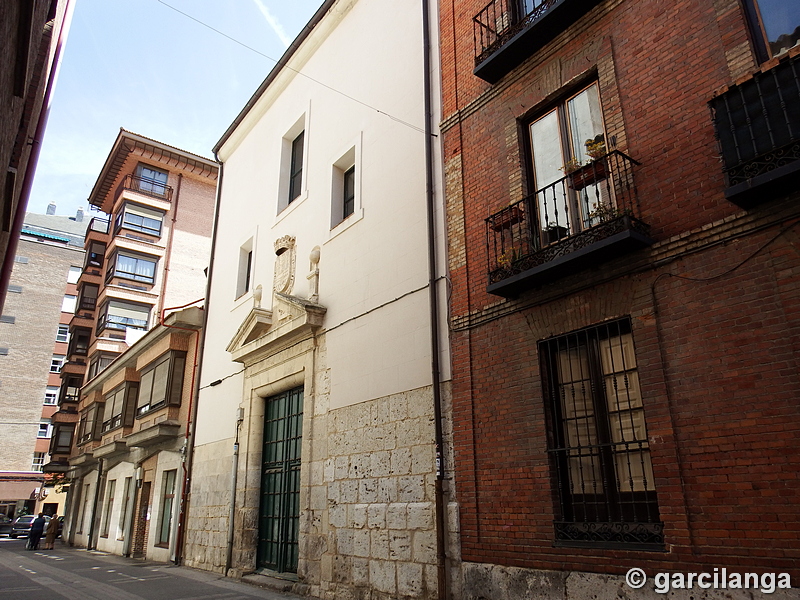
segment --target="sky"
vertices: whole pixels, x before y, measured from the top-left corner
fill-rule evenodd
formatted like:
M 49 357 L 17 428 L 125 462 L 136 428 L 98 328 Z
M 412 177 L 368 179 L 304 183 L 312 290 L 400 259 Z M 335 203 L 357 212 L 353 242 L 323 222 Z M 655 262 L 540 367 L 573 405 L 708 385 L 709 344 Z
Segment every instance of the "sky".
M 53 97 L 50 114 L 27 211 L 44 214 L 49 203 L 55 201 L 57 215 L 74 216 L 79 206 L 88 211 L 87 199 L 121 127 L 187 151 L 211 158 L 213 147 L 294 38 L 318 8 L 323 0 L 75 0 L 75 9 Z M 168 7 L 172 6 L 259 52 L 254 52 Z

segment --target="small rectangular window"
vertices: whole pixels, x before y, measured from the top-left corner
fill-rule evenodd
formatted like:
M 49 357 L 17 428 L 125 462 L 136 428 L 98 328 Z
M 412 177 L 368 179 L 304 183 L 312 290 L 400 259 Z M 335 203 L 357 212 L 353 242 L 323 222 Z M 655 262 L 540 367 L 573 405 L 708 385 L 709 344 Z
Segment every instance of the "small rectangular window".
M 94 241 L 90 243 L 86 256 L 86 267 L 102 268 L 106 250 L 105 244 Z
M 39 438 L 50 438 L 51 432 L 51 425 L 49 420 L 44 420 L 40 422 L 38 431 L 37 436 Z
M 39 452 L 35 452 L 33 456 L 32 466 L 31 470 L 35 472 L 42 472 L 45 461 L 46 453 Z
M 125 523 L 129 522 L 129 516 L 128 512 L 130 507 L 130 502 L 129 500 L 132 482 L 132 477 L 126 477 L 124 482 L 122 498 L 122 506 L 119 514 L 120 516 L 117 526 L 117 541 L 123 541 L 125 532 L 124 528 Z
M 108 537 L 111 518 L 114 503 L 115 495 L 116 480 L 111 480 L 108 484 L 103 520 L 100 535 L 102 537 Z
M 343 219 L 347 218 L 354 212 L 355 200 L 355 166 L 353 166 L 344 173 L 343 192 Z
M 9 348 L 5 347 L 0 347 L 0 356 L 7 356 L 9 352 Z
M 56 405 L 57 403 L 59 391 L 59 387 L 52 386 L 48 386 L 46 389 L 44 399 L 44 405 Z
M 98 333 L 104 329 L 114 329 L 122 331 L 129 329 L 146 330 L 148 326 L 150 306 L 135 304 L 121 301 L 111 300 L 104 305 L 97 327 Z
M 65 295 L 62 301 L 61 312 L 74 313 L 77 305 L 77 297 L 73 295 Z
M 76 284 L 82 273 L 82 268 L 75 266 L 70 266 L 67 278 L 67 283 L 72 284 Z
M 14 316 L 6 315 L 1 315 L 0 318 L 0 323 L 14 324 L 15 322 L 15 318 Z
M 9 285 L 8 288 L 8 292 L 13 293 L 22 293 L 23 289 L 22 286 L 16 285 Z
M 170 536 L 172 520 L 172 516 L 175 493 L 175 487 L 177 470 L 165 471 L 163 477 L 163 491 L 158 538 L 158 545 L 168 545 Z
M 67 343 L 69 340 L 69 325 L 59 324 L 56 337 L 56 342 Z
M 288 202 L 290 203 L 298 197 L 301 193 L 303 166 L 304 136 L 304 130 L 292 141 L 291 154 L 291 159 Z
M 93 310 L 96 308 L 96 304 L 99 291 L 99 286 L 91 284 L 85 284 L 81 287 L 79 299 L 79 308 L 82 310 Z
M 253 240 L 251 239 L 240 248 L 237 279 L 236 296 L 237 298 L 250 291 L 253 265 Z
M 62 453 L 69 453 L 71 450 L 72 438 L 75 426 L 72 424 L 59 423 L 54 426 L 53 438 L 51 440 L 51 454 Z
M 161 233 L 163 214 L 162 212 L 132 204 L 126 204 L 118 214 L 115 223 L 115 233 L 122 228 L 139 232 L 158 237 Z
M 22 264 L 27 264 L 30 262 L 29 261 L 28 257 L 19 256 L 15 256 L 15 262 Z
M 65 360 L 65 356 L 61 355 L 53 355 L 51 360 L 50 371 L 52 373 L 60 373 L 60 372 Z

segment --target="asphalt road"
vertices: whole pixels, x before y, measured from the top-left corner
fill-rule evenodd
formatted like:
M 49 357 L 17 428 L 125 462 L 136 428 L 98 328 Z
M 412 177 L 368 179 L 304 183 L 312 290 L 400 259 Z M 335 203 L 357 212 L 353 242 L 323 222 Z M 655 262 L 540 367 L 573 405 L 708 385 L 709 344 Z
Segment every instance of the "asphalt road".
M 69 548 L 59 540 L 52 551 L 25 551 L 26 538 L 14 540 L 3 537 L 0 541 L 0 600 L 57 600 L 62 598 L 72 600 L 242 600 L 248 599 L 277 600 L 295 599 L 299 597 L 266 590 L 214 574 L 168 564 L 139 561 L 97 552 Z

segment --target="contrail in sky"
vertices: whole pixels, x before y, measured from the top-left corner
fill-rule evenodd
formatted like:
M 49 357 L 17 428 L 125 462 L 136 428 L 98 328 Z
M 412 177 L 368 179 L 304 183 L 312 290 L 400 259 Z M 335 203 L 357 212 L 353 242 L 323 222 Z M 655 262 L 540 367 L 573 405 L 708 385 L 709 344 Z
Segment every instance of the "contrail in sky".
M 291 42 L 291 40 L 286 34 L 282 26 L 269 10 L 262 0 L 253 0 L 263 15 L 268 24 L 273 30 L 285 47 L 288 47 Z

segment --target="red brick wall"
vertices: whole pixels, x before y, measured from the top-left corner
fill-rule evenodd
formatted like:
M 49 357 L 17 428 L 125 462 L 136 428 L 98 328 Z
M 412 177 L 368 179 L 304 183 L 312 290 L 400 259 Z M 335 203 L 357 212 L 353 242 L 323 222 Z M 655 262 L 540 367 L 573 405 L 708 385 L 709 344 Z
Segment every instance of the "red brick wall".
M 699 565 L 798 571 L 800 524 L 800 453 L 796 449 L 800 420 L 800 352 L 800 226 L 781 231 L 796 222 L 799 194 L 745 214 L 723 197 L 724 185 L 708 104 L 713 93 L 755 67 L 741 10 L 736 0 L 663 2 L 605 1 L 493 87 L 474 76 L 472 18 L 486 2 L 448 1 L 441 4 L 444 154 L 446 166 L 453 336 L 455 463 L 464 560 L 542 569 L 624 572 L 631 567 L 686 570 Z M 551 486 L 537 341 L 625 315 L 631 317 L 661 517 L 665 524 L 666 553 L 553 548 L 554 490 Z M 655 247 L 524 293 L 510 302 L 488 294 L 485 217 L 530 192 L 525 176 L 524 121 L 548 106 L 571 83 L 591 80 L 597 73 L 608 136 L 616 135 L 621 149 L 643 164 L 635 173 L 642 219 L 652 227 Z

